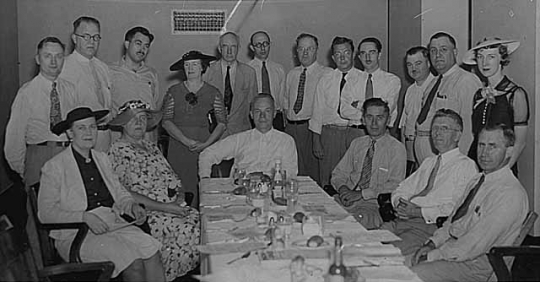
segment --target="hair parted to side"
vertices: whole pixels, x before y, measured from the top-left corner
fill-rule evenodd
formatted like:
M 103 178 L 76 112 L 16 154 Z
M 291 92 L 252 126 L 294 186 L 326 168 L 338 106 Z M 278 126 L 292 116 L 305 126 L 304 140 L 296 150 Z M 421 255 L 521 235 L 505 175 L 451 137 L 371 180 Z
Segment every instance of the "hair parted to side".
M 505 141 L 505 146 L 508 147 L 514 146 L 515 142 L 515 134 L 512 128 L 507 125 L 503 123 L 499 123 L 499 124 L 492 125 L 488 125 L 482 128 L 480 132 L 481 135 L 483 131 L 489 132 L 498 131 L 502 131 Z
M 442 109 L 437 110 L 433 118 L 433 122 L 436 118 L 445 117 L 452 119 L 458 126 L 459 131 L 462 132 L 463 130 L 463 120 L 461 116 L 456 112 L 453 110 L 444 108 Z

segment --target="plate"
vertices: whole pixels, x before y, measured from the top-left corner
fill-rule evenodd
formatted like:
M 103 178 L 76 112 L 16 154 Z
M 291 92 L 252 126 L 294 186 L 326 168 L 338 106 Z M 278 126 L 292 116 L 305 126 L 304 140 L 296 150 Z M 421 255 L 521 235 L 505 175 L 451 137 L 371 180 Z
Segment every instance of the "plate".
M 308 239 L 299 240 L 292 242 L 292 246 L 299 249 L 310 250 L 315 250 L 326 249 L 330 247 L 331 247 L 330 241 L 333 240 L 331 237 L 323 237 L 324 241 L 320 246 L 316 247 L 311 247 L 307 246 L 307 243 Z

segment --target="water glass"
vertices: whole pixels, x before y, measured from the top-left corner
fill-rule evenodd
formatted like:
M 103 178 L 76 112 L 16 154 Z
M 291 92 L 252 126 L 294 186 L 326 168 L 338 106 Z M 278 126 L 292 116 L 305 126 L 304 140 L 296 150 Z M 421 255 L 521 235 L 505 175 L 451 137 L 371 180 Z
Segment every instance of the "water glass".
M 247 189 L 246 198 L 248 204 L 253 205 L 253 199 L 257 197 L 260 193 L 260 188 L 257 180 L 251 180 Z
M 295 212 L 297 206 L 298 200 L 298 181 L 295 179 L 291 179 L 287 181 L 287 182 L 284 189 L 284 195 L 287 200 L 287 213 L 291 214 Z

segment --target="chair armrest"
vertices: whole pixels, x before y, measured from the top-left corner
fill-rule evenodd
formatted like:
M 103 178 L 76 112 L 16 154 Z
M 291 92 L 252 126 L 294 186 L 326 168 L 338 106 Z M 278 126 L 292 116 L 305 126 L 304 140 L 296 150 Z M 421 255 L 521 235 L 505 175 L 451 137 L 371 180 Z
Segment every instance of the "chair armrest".
M 54 230 L 71 229 L 77 229 L 77 233 L 70 247 L 69 258 L 69 263 L 81 263 L 82 261 L 80 257 L 80 249 L 83 242 L 89 230 L 88 224 L 81 222 L 74 222 L 72 223 L 42 223 L 40 224 L 42 228 L 48 231 Z
M 85 263 L 70 263 L 51 266 L 46 267 L 38 271 L 38 276 L 41 278 L 45 278 L 58 275 L 73 273 L 77 273 L 93 271 L 99 271 L 100 274 L 97 280 L 101 282 L 108 281 L 110 280 L 112 273 L 114 269 L 114 264 L 109 261 L 105 262 Z
M 507 247 L 493 247 L 487 255 L 491 265 L 497 277 L 498 281 L 511 281 L 512 277 L 508 268 L 503 258 L 506 256 L 518 256 L 529 255 L 540 256 L 540 246 L 523 246 L 513 247 L 509 246 Z

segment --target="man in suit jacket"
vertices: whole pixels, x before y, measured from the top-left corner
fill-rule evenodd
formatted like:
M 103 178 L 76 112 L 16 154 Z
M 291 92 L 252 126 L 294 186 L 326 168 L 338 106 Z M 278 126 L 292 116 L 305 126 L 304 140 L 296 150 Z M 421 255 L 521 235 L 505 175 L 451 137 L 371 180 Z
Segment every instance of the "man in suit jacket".
M 222 138 L 226 136 L 244 131 L 251 128 L 249 117 L 249 107 L 250 101 L 257 95 L 257 83 L 255 70 L 246 64 L 237 61 L 238 48 L 240 47 L 238 35 L 232 32 L 227 32 L 220 37 L 218 49 L 221 55 L 221 59 L 211 64 L 205 73 L 204 80 L 215 87 L 220 90 L 223 95 L 228 114 L 227 119 L 227 129 Z

